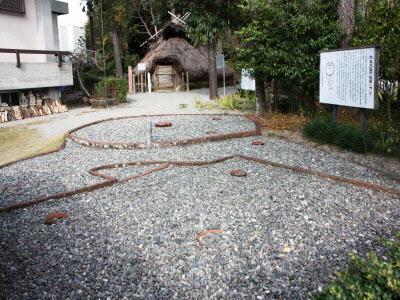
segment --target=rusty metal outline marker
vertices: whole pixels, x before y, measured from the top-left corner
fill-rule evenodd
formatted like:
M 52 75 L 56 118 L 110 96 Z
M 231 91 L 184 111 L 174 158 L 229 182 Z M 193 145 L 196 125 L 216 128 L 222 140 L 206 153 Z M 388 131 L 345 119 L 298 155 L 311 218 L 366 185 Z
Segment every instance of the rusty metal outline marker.
M 15 188 L 16 189 L 20 189 L 23 187 L 20 185 L 9 185 L 11 186 L 4 187 L 3 191 L 7 191 Z
M 234 170 L 230 172 L 230 175 L 233 176 L 239 177 L 243 177 L 247 176 L 247 172 L 246 172 L 242 170 Z
M 206 235 L 210 233 L 222 233 L 225 231 L 223 230 L 208 230 L 201 232 L 196 238 L 196 240 L 200 246 L 201 246 L 207 249 L 213 249 L 220 250 L 228 248 L 232 248 L 232 245 L 226 247 L 220 248 L 209 246 L 204 245 L 201 241 L 201 238 Z
M 44 219 L 45 224 L 50 225 L 56 224 L 57 223 L 64 222 L 64 220 L 68 218 L 68 215 L 66 213 L 60 212 L 56 212 L 58 213 L 53 213 L 46 216 Z
M 259 141 L 256 141 L 251 143 L 254 145 L 263 145 L 266 143 Z
M 170 122 L 158 122 L 160 123 L 155 123 L 155 127 L 168 127 L 172 126 L 172 123 Z
M 213 117 L 213 120 L 221 120 L 221 117 Z

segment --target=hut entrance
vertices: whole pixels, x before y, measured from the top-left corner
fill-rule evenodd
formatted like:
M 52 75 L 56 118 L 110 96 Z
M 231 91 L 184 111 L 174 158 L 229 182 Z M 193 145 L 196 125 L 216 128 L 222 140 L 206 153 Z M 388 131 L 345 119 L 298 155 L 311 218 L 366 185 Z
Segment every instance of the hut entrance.
M 171 90 L 175 88 L 175 73 L 173 68 L 172 65 L 158 65 L 155 71 L 155 73 L 157 80 L 158 85 L 157 89 L 162 90 Z

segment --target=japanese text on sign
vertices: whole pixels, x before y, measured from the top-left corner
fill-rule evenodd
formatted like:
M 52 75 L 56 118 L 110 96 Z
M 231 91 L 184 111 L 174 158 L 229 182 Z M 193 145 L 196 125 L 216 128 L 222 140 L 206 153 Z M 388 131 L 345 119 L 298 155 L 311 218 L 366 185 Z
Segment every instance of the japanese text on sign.
M 375 109 L 377 100 L 376 87 L 378 75 L 377 57 L 377 52 L 375 47 L 369 48 L 335 51 L 321 52 L 320 57 L 320 102 L 337 105 Z

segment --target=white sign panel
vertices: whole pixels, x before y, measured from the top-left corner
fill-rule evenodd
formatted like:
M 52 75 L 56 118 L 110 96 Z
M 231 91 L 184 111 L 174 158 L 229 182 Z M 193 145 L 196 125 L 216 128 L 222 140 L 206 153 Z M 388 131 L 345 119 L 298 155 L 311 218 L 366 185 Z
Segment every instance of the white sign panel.
M 378 70 L 379 64 L 377 47 L 365 48 L 347 50 L 329 51 L 320 53 L 320 83 L 319 98 L 321 103 L 372 109 L 377 108 L 377 92 Z
M 216 58 L 216 68 L 219 69 L 224 69 L 225 67 L 224 60 L 224 56 L 222 53 L 221 55 L 217 55 Z
M 242 69 L 241 84 L 241 89 L 246 90 L 252 90 L 254 91 L 256 89 L 255 84 L 255 80 L 251 78 L 249 72 L 251 70 Z
M 139 63 L 138 66 L 138 71 L 145 71 L 146 69 L 146 64 L 144 63 Z

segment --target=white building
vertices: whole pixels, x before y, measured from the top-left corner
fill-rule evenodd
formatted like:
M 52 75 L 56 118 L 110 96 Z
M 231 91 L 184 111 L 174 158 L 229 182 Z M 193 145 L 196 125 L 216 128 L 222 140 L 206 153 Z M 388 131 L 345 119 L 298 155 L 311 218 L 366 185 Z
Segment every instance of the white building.
M 60 51 L 57 15 L 68 14 L 68 4 L 60 1 L 50 0 L 1 0 L 0 5 L 0 102 L 10 105 L 18 105 L 18 100 L 21 94 L 30 91 L 41 96 L 47 95 L 56 100 L 61 96 L 60 87 L 73 84 L 71 63 L 58 63 L 58 57 L 55 52 L 42 54 L 37 53 L 43 51 Z M 28 50 L 36 50 L 37 54 L 27 54 Z M 4 53 L 12 49 L 13 53 Z
M 85 31 L 83 27 L 76 26 L 69 24 L 70 25 L 59 26 L 60 34 L 60 49 L 64 50 L 65 51 L 73 51 L 77 49 L 81 46 L 85 46 L 79 43 L 80 39 L 85 36 Z

